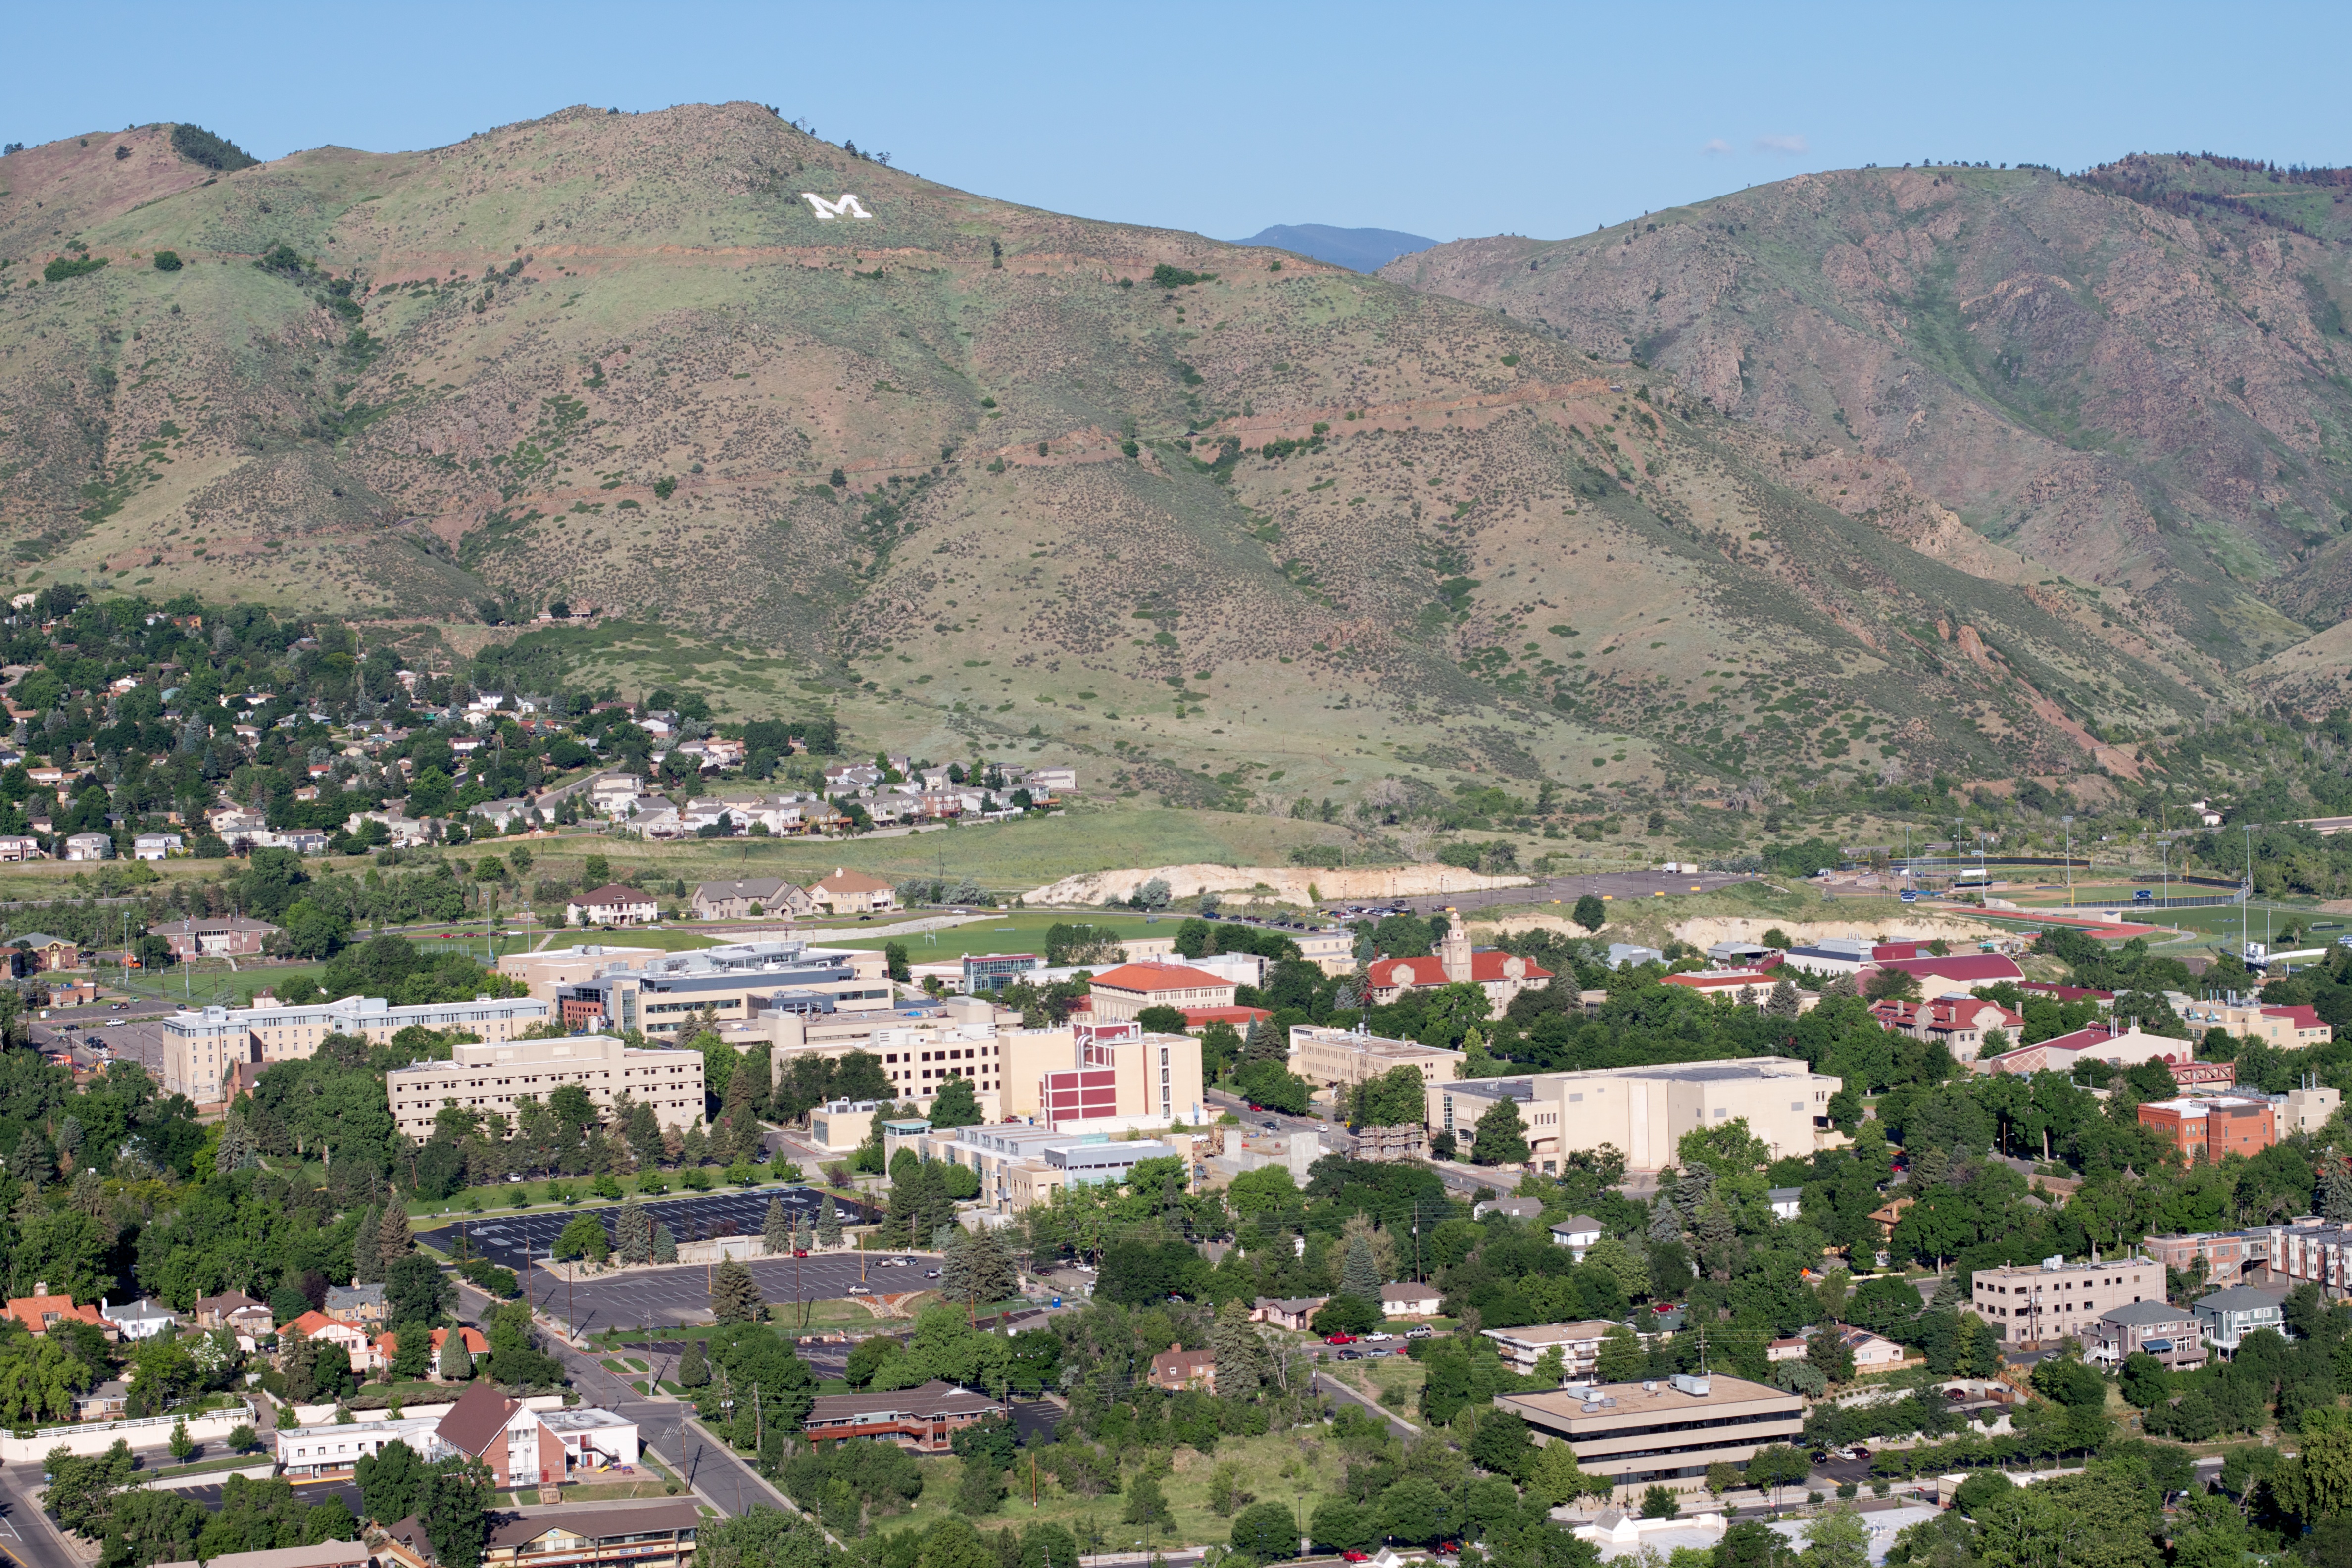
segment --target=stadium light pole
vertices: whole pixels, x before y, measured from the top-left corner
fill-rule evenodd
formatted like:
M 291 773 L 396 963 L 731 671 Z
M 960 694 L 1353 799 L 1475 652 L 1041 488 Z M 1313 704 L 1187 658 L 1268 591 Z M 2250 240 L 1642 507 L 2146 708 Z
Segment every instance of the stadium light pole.
M 2062 823 L 2065 836 L 2066 879 L 2068 904 L 2070 909 L 2074 906 L 2072 880 L 2071 824 L 2074 818 L 2071 814 L 2062 815 Z

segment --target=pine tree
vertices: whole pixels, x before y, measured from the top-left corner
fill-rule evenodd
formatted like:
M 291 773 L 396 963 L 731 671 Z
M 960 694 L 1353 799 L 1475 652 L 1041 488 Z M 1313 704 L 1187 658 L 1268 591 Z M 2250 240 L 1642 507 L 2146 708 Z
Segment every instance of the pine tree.
M 653 1261 L 657 1264 L 675 1264 L 677 1260 L 677 1248 L 675 1237 L 665 1223 L 656 1222 L 653 1228 L 651 1250 Z
M 1018 1271 L 1001 1237 L 992 1230 L 970 1231 L 954 1226 L 945 1247 L 941 1271 L 940 1292 L 948 1301 L 961 1303 L 990 1303 L 1010 1297 L 1017 1288 Z
M 1381 1300 L 1381 1281 L 1368 1237 L 1360 1232 L 1350 1239 L 1345 1251 L 1339 1288 L 1340 1293 L 1377 1306 Z
M 380 1212 L 372 1206 L 362 1214 L 353 1237 L 353 1284 L 383 1283 L 384 1272 L 379 1247 Z
M 779 1197 L 772 1197 L 764 1214 L 762 1229 L 763 1249 L 770 1256 L 788 1254 L 792 1249 L 794 1227 L 790 1215 Z
M 708 1360 L 703 1342 L 698 1339 L 689 1342 L 677 1366 L 676 1380 L 680 1388 L 695 1389 L 706 1386 L 709 1381 Z
M 2352 1219 L 2352 1172 L 2347 1172 L 2340 1161 L 2331 1159 L 2324 1165 L 2320 1184 L 2320 1215 L 2333 1224 L 2341 1224 Z
M 1215 1357 L 1217 1390 L 1222 1396 L 1246 1400 L 1256 1393 L 1268 1373 L 1265 1344 L 1248 1320 L 1248 1310 L 1237 1300 L 1221 1309 L 1212 1328 L 1211 1348 Z
M 1289 1055 L 1288 1041 L 1283 1033 L 1274 1026 L 1270 1016 L 1258 1018 L 1253 1025 L 1244 1043 L 1243 1057 L 1244 1062 L 1270 1061 L 1286 1065 Z
M 1800 998 L 1792 983 L 1785 977 L 1775 983 L 1763 1007 L 1765 1016 L 1781 1019 L 1793 1019 L 1799 1016 L 1801 1010 Z
M 765 1302 L 751 1272 L 740 1261 L 730 1258 L 717 1266 L 710 1289 L 711 1306 L 715 1323 L 756 1322 L 765 1315 Z
M 625 1263 L 645 1263 L 651 1260 L 653 1249 L 653 1227 L 649 1214 L 639 1200 L 632 1198 L 624 1203 L 616 1218 L 617 1238 L 621 1260 Z
M 840 1218 L 835 1198 L 828 1193 L 822 1199 L 815 1232 L 820 1243 L 827 1248 L 840 1247 L 843 1237 Z
M 807 1216 L 803 1213 L 796 1221 L 793 1232 L 793 1244 L 796 1251 L 807 1251 L 813 1248 L 814 1239 L 812 1226 Z
M 215 1161 L 216 1173 L 224 1174 L 257 1167 L 259 1163 L 258 1144 L 242 1115 L 232 1110 L 225 1119 Z
M 442 1380 L 454 1382 L 469 1380 L 475 1372 L 471 1354 L 465 1342 L 464 1331 L 458 1328 L 451 1328 L 444 1343 L 439 1359 L 438 1371 Z
M 387 1200 L 378 1227 L 378 1252 L 381 1264 L 387 1272 L 394 1262 L 411 1254 L 415 1249 L 404 1205 L 394 1197 Z

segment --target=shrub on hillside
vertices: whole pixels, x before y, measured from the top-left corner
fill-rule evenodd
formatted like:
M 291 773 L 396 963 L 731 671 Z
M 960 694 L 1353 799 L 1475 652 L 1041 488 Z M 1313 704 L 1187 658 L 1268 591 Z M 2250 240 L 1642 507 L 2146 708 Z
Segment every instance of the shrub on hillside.
M 259 162 L 229 141 L 193 124 L 183 123 L 173 126 L 171 139 L 174 150 L 191 162 L 223 173 L 233 172 L 256 165 Z

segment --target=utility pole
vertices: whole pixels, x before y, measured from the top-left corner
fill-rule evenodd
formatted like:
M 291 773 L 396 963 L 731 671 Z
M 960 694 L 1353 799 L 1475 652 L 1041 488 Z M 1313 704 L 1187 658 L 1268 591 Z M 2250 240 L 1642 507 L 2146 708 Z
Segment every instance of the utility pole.
M 2065 835 L 2065 850 L 2066 861 L 2065 871 L 2068 905 L 2071 910 L 2074 904 L 2072 879 L 2071 826 L 2074 817 L 2071 814 L 2062 815 L 2062 823 Z

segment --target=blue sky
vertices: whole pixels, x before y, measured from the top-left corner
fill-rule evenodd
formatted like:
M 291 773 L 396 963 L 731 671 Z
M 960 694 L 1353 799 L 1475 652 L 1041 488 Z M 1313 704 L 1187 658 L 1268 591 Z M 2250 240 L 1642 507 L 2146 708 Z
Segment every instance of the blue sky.
M 1444 238 L 1501 232 L 1555 237 L 1808 170 L 1933 159 L 2042 163 L 2071 170 L 2133 151 L 2208 150 L 2285 163 L 2352 163 L 2352 121 L 2341 113 L 2340 76 L 2352 7 L 2279 4 L 2239 16 L 2179 5 L 1872 6 L 1410 5 L 619 5 L 591 0 L 558 6 L 148 5 L 24 6 L 9 15 L 10 82 L 0 100 L 0 140 L 33 142 L 155 120 L 193 120 L 267 158 L 326 142 L 384 151 L 428 146 L 577 102 L 644 110 L 688 101 L 757 100 L 936 180 L 1056 210 L 1239 237 L 1278 221 L 1390 227 Z

